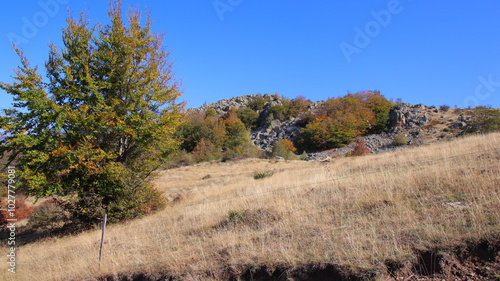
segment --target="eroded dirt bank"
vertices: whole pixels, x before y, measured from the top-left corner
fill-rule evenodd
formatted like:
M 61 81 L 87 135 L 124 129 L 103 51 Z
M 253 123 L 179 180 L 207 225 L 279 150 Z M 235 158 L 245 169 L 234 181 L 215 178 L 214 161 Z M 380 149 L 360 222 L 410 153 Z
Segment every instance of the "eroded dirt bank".
M 339 265 L 327 264 L 304 265 L 292 267 L 246 266 L 229 266 L 210 272 L 192 274 L 188 273 L 176 276 L 170 275 L 166 272 L 148 273 L 129 273 L 115 274 L 98 278 L 99 281 L 167 281 L 207 280 L 248 281 L 293 281 L 362 280 L 408 280 L 454 280 L 458 281 L 473 280 L 500 280 L 500 235 L 495 239 L 472 244 L 448 251 L 441 249 L 436 249 L 418 252 L 414 259 L 402 262 L 388 261 L 377 270 L 368 270 L 354 269 Z

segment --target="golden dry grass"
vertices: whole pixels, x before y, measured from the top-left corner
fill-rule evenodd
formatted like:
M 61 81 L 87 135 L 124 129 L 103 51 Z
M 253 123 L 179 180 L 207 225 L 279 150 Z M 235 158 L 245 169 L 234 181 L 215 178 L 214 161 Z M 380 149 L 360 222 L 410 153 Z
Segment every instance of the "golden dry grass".
M 383 266 L 384 261 L 412 259 L 415 250 L 437 247 L 453 247 L 466 241 L 491 237 L 500 231 L 500 133 L 471 137 L 384 154 L 350 158 L 340 158 L 325 162 L 247 160 L 227 163 L 207 163 L 160 172 L 156 185 L 170 201 L 166 210 L 152 216 L 108 227 L 103 262 L 100 269 L 97 260 L 100 230 L 86 232 L 79 235 L 29 244 L 18 248 L 18 266 L 16 275 L 7 274 L 5 267 L 0 274 L 0 280 L 80 280 L 119 272 L 152 271 L 164 270 L 173 274 L 194 275 L 211 272 L 218 273 L 223 267 L 247 265 L 294 265 L 316 263 L 334 263 L 360 268 L 376 269 Z M 258 180 L 253 179 L 254 173 L 274 171 L 273 176 Z M 1 255 L 6 256 L 6 249 L 2 249 Z

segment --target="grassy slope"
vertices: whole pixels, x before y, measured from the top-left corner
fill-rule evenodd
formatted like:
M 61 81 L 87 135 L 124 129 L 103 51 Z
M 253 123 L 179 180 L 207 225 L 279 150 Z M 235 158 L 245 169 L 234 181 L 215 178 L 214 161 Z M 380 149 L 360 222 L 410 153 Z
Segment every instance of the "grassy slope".
M 292 265 L 315 263 L 334 263 L 360 268 L 376 269 L 382 267 L 385 260 L 403 260 L 413 258 L 414 250 L 459 245 L 464 241 L 490 237 L 500 229 L 500 133 L 481 136 L 476 136 L 400 151 L 395 153 L 352 158 L 340 158 L 325 162 L 293 162 L 250 160 L 228 163 L 208 163 L 161 172 L 156 184 L 171 201 L 167 209 L 155 215 L 108 228 L 103 263 L 100 270 L 97 262 L 100 234 L 98 230 L 60 239 L 53 239 L 24 246 L 18 249 L 18 271 L 14 278 L 1 269 L 0 280 L 78 280 L 116 272 L 165 270 L 173 274 L 199 274 L 212 272 L 216 275 L 227 265 Z M 273 171 L 273 176 L 258 180 L 253 179 L 254 173 Z M 463 202 L 465 208 L 453 207 L 448 202 Z M 5 247 L 0 254 L 7 254 Z

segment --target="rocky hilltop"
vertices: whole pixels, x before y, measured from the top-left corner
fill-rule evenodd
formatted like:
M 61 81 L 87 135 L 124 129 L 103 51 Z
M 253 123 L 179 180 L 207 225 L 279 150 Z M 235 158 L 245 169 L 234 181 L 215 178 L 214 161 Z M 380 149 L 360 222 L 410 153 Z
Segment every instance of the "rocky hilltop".
M 421 104 L 414 105 L 402 103 L 396 103 L 390 113 L 390 128 L 386 133 L 367 135 L 362 138 L 372 153 L 379 153 L 398 148 L 395 142 L 395 136 L 404 136 L 408 145 L 419 145 L 456 137 L 466 125 L 467 120 L 460 114 L 459 110 L 449 109 L 439 109 L 433 106 L 428 106 Z M 257 127 L 250 132 L 253 143 L 262 150 L 270 152 L 277 141 L 284 139 L 294 140 L 302 128 L 300 122 L 303 115 L 318 108 L 324 101 L 318 101 L 309 105 L 307 111 L 298 116 L 292 117 L 288 120 L 281 121 L 278 119 L 274 119 L 264 126 Z M 260 95 L 246 95 L 218 101 L 190 110 L 194 112 L 201 112 L 210 108 L 215 110 L 218 116 L 226 114 L 231 108 L 240 109 L 246 107 Z M 356 141 L 346 147 L 313 153 L 309 153 L 308 159 L 313 160 L 327 159 L 335 156 L 344 155 L 353 149 Z M 262 96 L 268 100 L 260 115 L 265 118 L 269 116 L 269 110 L 272 106 L 282 104 L 282 100 L 277 96 L 267 94 Z
M 204 111 L 210 108 L 215 110 L 219 116 L 223 115 L 228 112 L 232 108 L 239 109 L 248 106 L 249 102 L 253 100 L 260 95 L 246 95 L 242 96 L 235 97 L 228 99 L 224 99 L 213 103 L 207 104 L 197 108 L 191 109 L 191 111 L 195 112 L 199 112 Z M 271 98 L 273 96 L 267 95 Z

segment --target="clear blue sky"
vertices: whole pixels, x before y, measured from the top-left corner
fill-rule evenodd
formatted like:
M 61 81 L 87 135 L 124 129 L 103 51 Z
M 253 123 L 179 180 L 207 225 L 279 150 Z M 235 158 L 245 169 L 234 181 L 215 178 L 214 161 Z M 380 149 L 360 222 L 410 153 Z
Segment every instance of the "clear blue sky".
M 232 96 L 262 93 L 277 93 L 292 98 L 298 95 L 303 95 L 315 101 L 368 89 L 380 90 L 387 98 L 401 98 L 405 102 L 439 106 L 443 104 L 467 106 L 486 105 L 500 108 L 500 0 L 460 1 L 396 0 L 351 1 L 247 0 L 124 0 L 124 7 L 133 6 L 149 10 L 154 21 L 154 31 L 166 33 L 165 46 L 173 52 L 170 57 L 174 62 L 174 71 L 177 79 L 182 82 L 183 97 L 190 108 Z M 49 41 L 61 46 L 61 33 L 69 8 L 75 15 L 84 9 L 94 22 L 107 23 L 108 0 L 47 0 L 23 1 L 4 1 L 0 14 L 2 22 L 0 26 L 0 81 L 11 82 L 14 68 L 20 63 L 9 42 L 14 38 L 32 63 L 42 67 L 47 58 Z M 0 91 L 0 108 L 10 107 L 10 96 Z

